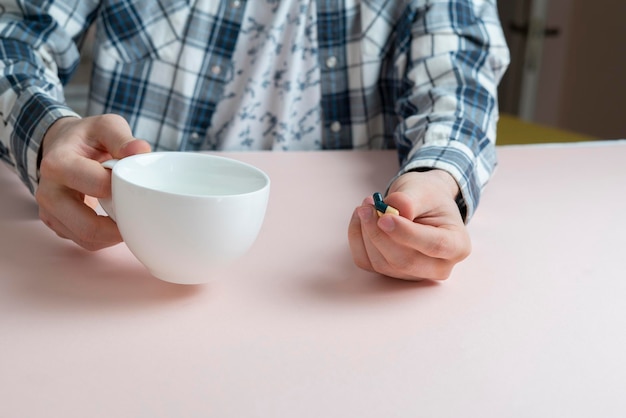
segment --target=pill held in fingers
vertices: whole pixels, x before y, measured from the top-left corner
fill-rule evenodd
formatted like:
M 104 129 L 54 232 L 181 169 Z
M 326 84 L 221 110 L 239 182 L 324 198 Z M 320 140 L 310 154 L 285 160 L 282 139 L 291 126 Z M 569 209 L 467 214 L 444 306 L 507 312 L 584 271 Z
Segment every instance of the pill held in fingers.
M 381 193 L 377 192 L 373 194 L 374 203 L 377 213 L 379 217 L 385 214 L 390 214 L 399 215 L 399 211 L 395 208 L 391 206 L 386 204 L 383 199 Z

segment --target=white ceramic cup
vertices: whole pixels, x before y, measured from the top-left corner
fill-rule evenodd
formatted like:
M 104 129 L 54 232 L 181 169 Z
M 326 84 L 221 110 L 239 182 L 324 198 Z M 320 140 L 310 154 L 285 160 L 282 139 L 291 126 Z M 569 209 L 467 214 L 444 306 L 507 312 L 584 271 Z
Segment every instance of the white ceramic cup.
M 233 159 L 207 154 L 184 152 L 153 152 L 105 162 L 104 166 L 112 169 L 112 198 L 99 200 L 103 209 L 116 221 L 125 243 L 138 260 L 142 262 L 154 276 L 165 281 L 183 284 L 196 284 L 210 281 L 215 271 L 242 257 L 256 240 L 264 219 L 269 195 L 270 179 L 264 172 L 253 166 Z

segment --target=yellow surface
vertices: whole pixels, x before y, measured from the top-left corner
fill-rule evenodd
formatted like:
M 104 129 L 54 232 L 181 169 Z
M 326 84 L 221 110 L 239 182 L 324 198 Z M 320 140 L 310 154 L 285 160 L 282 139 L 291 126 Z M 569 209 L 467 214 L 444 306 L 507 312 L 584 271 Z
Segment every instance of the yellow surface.
M 588 141 L 598 139 L 593 137 L 573 132 L 527 122 L 511 115 L 501 114 L 497 129 L 497 145 L 529 144 L 540 143 L 552 143 L 573 142 Z

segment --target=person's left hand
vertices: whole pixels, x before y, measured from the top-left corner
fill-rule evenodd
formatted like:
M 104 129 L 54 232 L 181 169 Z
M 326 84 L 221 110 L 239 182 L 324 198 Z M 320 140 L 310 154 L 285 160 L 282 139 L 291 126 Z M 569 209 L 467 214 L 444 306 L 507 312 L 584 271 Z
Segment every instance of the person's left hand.
M 392 277 L 409 280 L 444 280 L 449 277 L 454 266 L 468 256 L 471 250 L 471 244 L 468 232 L 455 201 L 455 197 L 458 192 L 458 185 L 451 175 L 441 170 L 433 170 L 424 172 L 409 172 L 399 177 L 392 185 L 384 202 L 400 211 L 400 215 L 386 214 L 378 218 L 372 197 L 365 198 L 361 206 L 356 208 L 351 219 L 348 232 L 350 247 L 355 264 L 363 269 L 380 273 Z

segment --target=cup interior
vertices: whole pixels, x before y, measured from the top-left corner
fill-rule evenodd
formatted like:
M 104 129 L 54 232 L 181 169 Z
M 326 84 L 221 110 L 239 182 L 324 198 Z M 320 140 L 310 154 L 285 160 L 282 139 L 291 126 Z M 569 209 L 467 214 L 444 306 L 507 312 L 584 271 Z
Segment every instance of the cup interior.
M 251 193 L 261 190 L 269 185 L 269 177 L 258 168 L 236 160 L 207 154 L 170 152 L 155 152 L 151 153 L 135 155 L 121 160 L 115 167 L 116 176 L 125 181 L 143 188 L 179 195 L 200 196 L 231 196 Z

